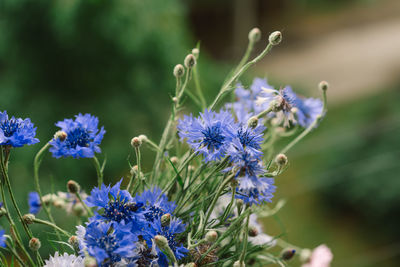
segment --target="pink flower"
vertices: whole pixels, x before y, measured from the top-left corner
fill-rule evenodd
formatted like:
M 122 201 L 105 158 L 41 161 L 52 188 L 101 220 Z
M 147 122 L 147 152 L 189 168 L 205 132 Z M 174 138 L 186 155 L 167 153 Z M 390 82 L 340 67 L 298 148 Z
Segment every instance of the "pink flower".
M 331 262 L 333 258 L 333 255 L 330 249 L 325 245 L 321 245 L 316 248 L 313 251 L 310 257 L 308 262 L 302 265 L 302 267 L 329 267 Z

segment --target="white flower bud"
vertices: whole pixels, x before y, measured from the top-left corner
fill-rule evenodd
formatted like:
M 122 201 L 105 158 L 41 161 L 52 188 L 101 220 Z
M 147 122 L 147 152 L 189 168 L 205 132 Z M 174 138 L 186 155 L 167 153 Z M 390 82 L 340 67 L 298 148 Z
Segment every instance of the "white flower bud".
M 196 61 L 199 57 L 200 50 L 198 48 L 194 48 L 193 50 L 192 48 L 192 53 L 193 55 L 196 59 Z
M 174 68 L 173 73 L 176 78 L 179 78 L 183 76 L 185 72 L 183 65 L 179 64 L 177 64 Z
M 167 213 L 168 214 L 163 214 L 165 215 L 161 216 L 161 225 L 165 227 L 165 226 L 169 226 L 170 224 L 171 218 L 171 214 Z
M 274 46 L 279 44 L 280 43 L 282 39 L 282 35 L 280 31 L 276 31 L 272 33 L 271 33 L 269 37 L 269 43 Z
M 134 148 L 139 148 L 141 146 L 142 142 L 139 137 L 134 137 L 133 139 L 132 137 L 131 144 Z
M 54 135 L 54 139 L 59 139 L 60 141 L 64 141 L 67 137 L 67 133 L 63 131 L 57 131 Z
M 141 142 L 144 143 L 148 141 L 148 139 L 146 135 L 142 134 L 143 135 L 139 135 L 138 137 Z
M 329 84 L 325 81 L 321 81 L 319 84 L 319 89 L 323 91 L 325 91 L 329 88 Z
M 210 231 L 206 233 L 205 238 L 206 241 L 213 243 L 217 240 L 218 236 L 218 233 L 215 231 Z
M 255 116 L 251 117 L 248 121 L 248 126 L 253 129 L 257 127 L 258 123 L 258 118 Z
M 194 55 L 192 54 L 188 54 L 190 55 L 187 55 L 184 61 L 185 66 L 189 69 L 194 67 L 196 63 L 196 59 Z
M 258 42 L 261 38 L 261 32 L 259 28 L 253 28 L 249 33 L 248 37 L 250 42 Z
M 233 267 L 245 267 L 245 263 L 244 262 L 236 261 L 235 263 L 234 261 Z
M 168 241 L 165 236 L 160 235 L 156 235 L 154 238 L 154 240 L 156 244 L 160 249 L 164 249 L 164 250 L 169 248 Z
M 29 214 L 31 213 L 23 215 L 22 220 L 23 218 L 23 221 L 27 224 L 33 224 L 35 219 L 35 215 L 33 214 Z
M 34 237 L 30 239 L 29 244 L 29 248 L 33 251 L 38 251 L 40 249 L 41 245 L 41 243 L 39 239 Z
M 287 156 L 284 154 L 278 154 L 275 159 L 275 163 L 280 166 L 285 166 L 288 162 Z

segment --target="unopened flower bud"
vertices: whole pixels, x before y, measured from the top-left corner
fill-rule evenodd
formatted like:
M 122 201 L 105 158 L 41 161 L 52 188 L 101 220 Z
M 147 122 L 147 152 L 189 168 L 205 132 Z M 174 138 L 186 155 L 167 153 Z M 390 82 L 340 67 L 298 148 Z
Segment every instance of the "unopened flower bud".
M 271 110 L 275 112 L 276 112 L 282 109 L 284 102 L 285 101 L 283 97 L 279 95 L 277 96 L 271 101 L 270 106 Z
M 34 237 L 30 239 L 29 244 L 29 248 L 33 251 L 38 251 L 41 246 L 41 243 L 39 239 Z
M 190 55 L 187 55 L 184 61 L 185 66 L 189 69 L 194 67 L 196 63 L 196 59 L 194 55 L 192 54 L 188 54 Z
M 271 33 L 269 37 L 269 43 L 274 46 L 279 44 L 280 43 L 282 39 L 282 35 L 280 31 L 276 31 L 272 33 Z
M 312 251 L 309 249 L 302 249 L 300 253 L 300 261 L 303 262 L 308 262 L 312 254 Z
M 139 148 L 141 146 L 142 142 L 138 137 L 134 137 L 133 139 L 132 137 L 131 144 L 134 148 Z
M 284 249 L 281 253 L 281 257 L 282 259 L 287 261 L 288 260 L 292 259 L 295 254 L 296 250 L 291 248 L 286 248 L 288 249 Z
M 67 189 L 69 193 L 75 194 L 79 192 L 80 190 L 80 185 L 76 182 L 73 180 L 69 180 L 67 183 Z
M 54 135 L 54 139 L 59 139 L 60 141 L 64 141 L 67 137 L 67 133 L 63 131 L 57 131 Z
M 65 201 L 62 199 L 58 198 L 54 200 L 53 203 L 54 207 L 58 208 L 59 209 L 63 209 L 65 206 Z
M 253 129 L 257 127 L 258 123 L 258 118 L 255 116 L 251 117 L 248 121 L 248 126 Z
M 27 224 L 33 224 L 35 219 L 35 215 L 33 214 L 29 214 L 31 213 L 23 215 L 22 220 L 23 218 L 23 221 Z
M 323 91 L 325 91 L 329 88 L 329 84 L 325 81 L 321 81 L 319 84 L 319 89 Z
M 177 64 L 174 68 L 173 73 L 176 78 L 179 78 L 183 76 L 185 72 L 183 65 L 179 64 Z
M 251 237 L 255 237 L 259 234 L 257 229 L 254 227 L 249 227 L 248 235 Z
M 157 246 L 161 249 L 167 249 L 169 248 L 168 241 L 165 236 L 160 235 L 156 235 L 154 238 L 154 240 Z
M 244 262 L 236 261 L 235 261 L 233 265 L 233 267 L 245 267 L 245 263 Z
M 218 233 L 215 231 L 210 231 L 206 233 L 205 238 L 206 241 L 213 243 L 217 240 L 218 236 Z
M 86 257 L 85 255 L 84 266 L 87 267 L 96 267 L 98 266 L 97 263 L 96 259 L 88 255 Z
M 172 100 L 175 104 L 176 103 L 178 102 L 178 98 L 177 97 L 173 97 Z
M 197 267 L 197 264 L 193 262 L 186 264 L 185 267 Z
M 130 173 L 132 176 L 133 176 L 137 174 L 138 170 L 138 166 L 136 165 L 135 165 L 131 168 Z
M 1 207 L 0 210 L 0 217 L 5 216 L 3 215 L 7 214 L 7 210 L 6 212 L 5 208 Z
M 261 32 L 259 28 L 253 28 L 249 33 L 248 37 L 250 42 L 258 42 L 261 38 Z
M 77 251 L 81 250 L 79 248 L 79 241 L 77 236 L 74 235 L 72 236 L 68 239 L 68 243 Z
M 280 166 L 285 166 L 288 162 L 287 156 L 284 154 L 278 154 L 275 159 L 275 163 Z
M 83 203 L 78 202 L 73 206 L 72 210 L 73 214 L 79 217 L 84 215 L 85 214 L 85 210 L 82 204 Z
M 193 55 L 196 59 L 196 61 L 199 57 L 200 50 L 198 48 L 194 48 L 193 50 L 192 48 L 192 53 Z
M 178 157 L 174 156 L 170 158 L 170 160 L 174 165 L 178 164 L 179 160 Z
M 236 202 L 238 208 L 241 209 L 242 208 L 244 203 L 242 199 L 237 199 Z
M 138 136 L 139 140 L 143 143 L 148 141 L 148 139 L 146 135 L 143 134 Z
M 171 218 L 171 214 L 167 213 L 162 216 L 161 217 L 161 224 L 163 227 L 171 225 L 170 224 Z

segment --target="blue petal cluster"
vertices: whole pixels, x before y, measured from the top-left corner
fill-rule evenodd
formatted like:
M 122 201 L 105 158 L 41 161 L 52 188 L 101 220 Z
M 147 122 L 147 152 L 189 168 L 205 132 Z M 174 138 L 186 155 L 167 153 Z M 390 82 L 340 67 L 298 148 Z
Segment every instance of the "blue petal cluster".
M 0 247 L 1 247 L 5 248 L 6 246 L 6 242 L 5 242 L 6 240 L 6 236 L 3 234 L 5 234 L 5 230 L 0 230 Z
M 40 141 L 35 137 L 36 133 L 36 129 L 32 123 L 29 118 L 25 119 L 18 118 L 12 117 L 10 120 L 6 111 L 3 112 L 0 112 L 0 145 L 9 145 L 13 147 L 21 147 L 25 145 L 30 145 L 38 143 Z
M 159 188 L 155 187 L 142 193 L 132 197 L 128 191 L 120 189 L 122 179 L 112 187 L 103 185 L 99 188 L 94 188 L 84 202 L 90 207 L 94 207 L 96 211 L 94 216 L 90 218 L 81 241 L 81 246 L 82 252 L 86 250 L 91 255 L 97 259 L 98 263 L 102 266 L 113 266 L 118 263 L 122 266 L 150 266 L 151 263 L 156 263 L 160 266 L 168 266 L 168 261 L 165 255 L 159 250 L 155 246 L 152 241 L 155 235 L 161 234 L 171 241 L 170 245 L 177 258 L 182 258 L 187 251 L 180 242 L 176 239 L 176 235 L 185 231 L 185 225 L 178 219 L 172 218 L 170 225 L 161 226 L 161 216 L 168 213 L 172 216 L 176 207 L 173 202 L 169 202 L 167 197 Z M 126 240 L 130 240 L 129 245 Z
M 96 153 L 102 152 L 99 146 L 103 138 L 105 131 L 102 126 L 99 131 L 98 126 L 99 122 L 97 117 L 87 114 L 79 114 L 75 116 L 75 120 L 71 119 L 67 119 L 57 122 L 56 126 L 60 127 L 63 132 L 67 135 L 65 139 L 55 138 L 50 142 L 51 146 L 50 150 L 55 158 L 65 157 L 84 158 L 93 158 Z
M 30 192 L 28 195 L 29 212 L 33 214 L 38 214 L 41 208 L 41 203 L 39 194 L 36 192 Z
M 222 110 L 219 113 L 212 111 L 206 109 L 199 117 L 194 118 L 192 115 L 188 116 L 184 116 L 184 119 L 179 121 L 177 128 L 178 128 L 181 140 L 186 139 L 186 142 L 198 153 L 203 155 L 206 162 L 219 160 L 225 156 L 225 153 L 228 146 L 229 142 L 233 135 L 232 125 L 234 125 L 234 119 L 229 112 Z

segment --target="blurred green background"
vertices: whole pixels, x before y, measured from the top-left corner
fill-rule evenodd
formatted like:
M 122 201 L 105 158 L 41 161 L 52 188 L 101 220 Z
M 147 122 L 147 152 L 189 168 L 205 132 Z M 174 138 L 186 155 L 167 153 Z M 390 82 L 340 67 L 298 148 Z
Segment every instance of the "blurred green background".
M 265 34 L 256 50 L 261 51 L 271 31 L 283 31 L 284 41 L 243 79 L 249 84 L 253 76 L 267 77 L 277 87 L 289 84 L 305 95 L 318 96 L 317 83 L 323 79 L 330 82 L 328 115 L 319 128 L 288 154 L 291 166 L 288 172 L 276 179 L 278 197 L 286 198 L 288 202 L 277 218 L 266 220 L 266 233 L 283 234 L 285 239 L 302 247 L 315 247 L 323 242 L 331 247 L 335 256 L 332 266 L 398 266 L 400 251 L 399 229 L 400 174 L 400 75 L 400 2 L 395 0 L 274 0 L 193 1 L 165 0 L 54 0 L 0 0 L 0 109 L 19 117 L 30 117 L 38 128 L 37 133 L 41 144 L 12 151 L 10 174 L 20 205 L 27 211 L 27 193 L 33 189 L 32 170 L 33 156 L 57 130 L 53 123 L 81 112 L 97 115 L 107 131 L 102 146 L 101 159 L 107 158 L 106 183 L 127 175 L 129 157 L 133 157 L 129 142 L 134 135 L 145 134 L 157 142 L 169 112 L 170 95 L 174 89 L 173 66 L 181 61 L 200 40 L 201 54 L 199 65 L 202 85 L 209 101 L 214 97 L 229 70 L 239 59 L 246 46 L 248 31 L 256 25 Z M 45 193 L 64 189 L 68 179 L 74 179 L 89 189 L 97 180 L 89 160 L 53 159 L 48 155 L 40 172 Z M 145 170 L 150 170 L 154 154 L 144 151 Z M 52 235 L 44 228 L 33 226 L 35 232 L 43 230 L 39 237 L 44 239 Z M 72 220 L 58 220 L 65 226 L 72 226 Z

